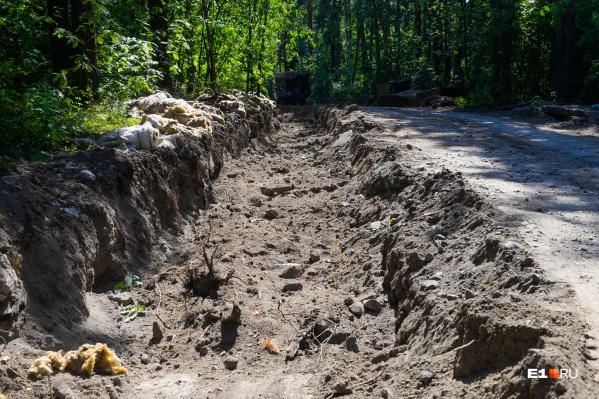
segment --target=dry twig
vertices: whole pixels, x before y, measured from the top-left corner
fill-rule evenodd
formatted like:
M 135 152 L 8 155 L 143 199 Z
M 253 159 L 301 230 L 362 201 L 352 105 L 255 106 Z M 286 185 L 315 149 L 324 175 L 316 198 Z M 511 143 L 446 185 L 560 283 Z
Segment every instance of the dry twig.
M 477 341 L 475 340 L 471 340 L 470 342 L 466 344 L 459 347 L 453 349 L 448 352 L 445 353 L 447 353 L 455 351 L 458 351 L 466 348 L 470 346 Z
M 475 339 L 468 342 L 468 343 L 458 347 L 442 353 L 431 357 L 432 358 L 443 356 L 450 353 L 459 351 L 468 347 L 477 342 Z
M 201 386 L 195 389 L 202 389 L 208 387 L 217 383 L 221 381 L 225 380 L 229 378 L 234 374 L 235 374 L 237 370 L 233 370 L 230 374 L 218 380 L 212 382 L 208 384 Z
M 297 333 L 301 335 L 301 333 L 285 316 L 287 315 L 281 310 L 282 302 L 280 299 L 278 302 L 278 310 L 281 314 L 283 318 Z
M 162 296 L 160 288 L 157 282 L 155 284 L 155 291 L 159 296 L 158 304 L 157 305 L 156 310 L 156 314 L 157 318 L 161 321 L 166 328 L 170 329 L 170 327 L 161 317 L 159 313 L 161 302 Z

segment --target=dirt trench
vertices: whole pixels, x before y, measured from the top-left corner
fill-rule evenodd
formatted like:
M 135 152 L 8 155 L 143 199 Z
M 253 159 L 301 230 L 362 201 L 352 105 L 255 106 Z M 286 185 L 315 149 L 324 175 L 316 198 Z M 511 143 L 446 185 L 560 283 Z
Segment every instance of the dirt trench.
M 94 268 L 92 284 L 83 267 L 67 269 L 52 259 L 88 253 L 85 236 L 70 236 L 68 228 L 52 232 L 65 237 L 64 248 L 55 248 L 46 275 L 23 277 L 29 309 L 14 327 L 21 335 L 7 345 L 0 383 L 8 397 L 135 398 L 327 398 L 331 397 L 436 398 L 592 398 L 597 389 L 587 357 L 593 340 L 583 322 L 571 313 L 555 310 L 568 292 L 550 280 L 497 210 L 468 186 L 460 174 L 445 170 L 429 173 L 411 156 L 416 150 L 406 139 L 390 144 L 375 139 L 384 128 L 355 107 L 319 109 L 300 107 L 280 110 L 274 133 L 240 141 L 248 147 L 222 153 L 213 169 L 199 155 L 213 147 L 189 147 L 187 155 L 170 151 L 143 154 L 126 164 L 94 194 L 103 200 L 110 198 L 117 230 L 136 240 L 98 237 L 98 242 L 115 242 L 104 259 L 108 272 L 100 273 Z M 40 382 L 20 380 L 35 357 L 50 349 L 71 349 L 87 341 L 105 342 L 115 349 L 130 372 L 125 376 L 110 377 L 95 375 L 85 379 L 62 372 Z M 140 275 L 144 286 L 129 293 L 136 302 L 147 306 L 146 315 L 126 323 L 106 292 L 130 269 Z M 579 379 L 527 379 L 527 368 L 555 368 L 578 369 Z M 11 187 L 13 218 L 34 179 Z M 61 185 L 62 213 L 82 189 Z M 120 165 L 111 153 L 96 152 L 93 162 Z M 61 273 L 52 288 L 34 292 L 52 274 Z M 136 185 L 124 177 L 132 169 L 143 170 Z M 215 275 L 209 285 L 206 264 L 214 261 Z M 148 216 L 125 217 L 136 210 L 150 211 Z M 95 207 L 81 204 L 76 208 L 91 214 Z M 121 199 L 128 196 L 136 199 L 139 209 Z M 127 254 L 127 259 L 110 259 L 113 253 Z M 41 246 L 37 259 L 52 252 Z M 154 323 L 164 335 L 155 340 Z M 23 255 L 23 272 L 32 266 Z M 142 191 L 131 195 L 131 186 Z M 4 255 L 15 257 L 11 248 Z M 101 233 L 105 226 L 94 226 Z

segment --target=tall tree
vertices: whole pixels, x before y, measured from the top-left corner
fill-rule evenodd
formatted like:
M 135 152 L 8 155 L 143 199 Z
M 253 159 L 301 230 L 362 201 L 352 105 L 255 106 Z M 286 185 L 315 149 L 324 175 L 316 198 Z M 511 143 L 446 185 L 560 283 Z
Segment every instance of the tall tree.
M 51 19 L 49 23 L 49 34 L 51 38 L 51 52 L 52 68 L 55 73 L 60 73 L 63 71 L 72 69 L 75 65 L 73 57 L 74 55 L 73 46 L 64 35 L 57 34 L 57 29 L 66 31 L 70 31 L 71 27 L 69 15 L 69 0 L 47 0 L 47 5 L 48 13 Z
M 565 8 L 559 10 L 559 21 L 556 30 L 557 45 L 556 54 L 556 75 L 557 97 L 565 101 L 572 101 L 574 94 L 574 78 L 573 74 L 574 68 L 574 56 L 576 40 L 575 9 L 575 0 L 565 2 Z
M 153 40 L 155 47 L 155 58 L 158 65 L 158 69 L 162 75 L 162 80 L 159 82 L 162 87 L 170 87 L 171 85 L 170 75 L 167 52 L 168 46 L 168 30 L 169 26 L 168 15 L 168 8 L 167 0 L 147 0 L 147 5 L 149 12 L 149 26 L 153 36 Z
M 97 101 L 99 97 L 98 54 L 96 24 L 98 17 L 98 7 L 97 0 L 71 0 L 72 24 L 72 28 L 79 39 L 77 47 L 78 53 L 78 67 L 79 73 L 78 86 L 83 91 L 90 90 L 93 99 Z

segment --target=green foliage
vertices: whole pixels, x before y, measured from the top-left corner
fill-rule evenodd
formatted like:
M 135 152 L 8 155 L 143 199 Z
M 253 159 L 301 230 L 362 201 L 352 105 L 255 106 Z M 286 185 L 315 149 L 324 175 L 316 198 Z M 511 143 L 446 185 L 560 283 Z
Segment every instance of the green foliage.
M 139 276 L 135 275 L 130 272 L 128 272 L 123 282 L 117 284 L 113 287 L 114 291 L 129 292 L 133 288 L 142 288 L 142 282 Z
M 66 99 L 63 93 L 48 83 L 39 83 L 20 92 L 13 90 L 0 90 L 0 108 L 2 112 L 0 119 L 0 130 L 5 136 L 0 154 L 28 159 L 32 159 L 44 150 L 54 150 L 64 148 L 67 144 L 67 140 L 75 134 L 80 120 L 78 114 L 74 112 L 77 108 L 72 101 Z
M 87 136 L 98 136 L 115 129 L 139 124 L 139 118 L 131 118 L 127 115 L 125 102 L 120 101 L 114 102 L 104 102 L 100 104 L 93 104 L 86 108 L 81 110 L 79 114 L 80 120 L 78 127 L 82 135 Z
M 146 306 L 139 304 L 135 304 L 133 305 L 128 305 L 120 308 L 120 312 L 124 317 L 124 322 L 127 323 L 133 320 L 139 316 L 145 316 Z
M 138 312 L 145 312 L 146 308 L 146 306 L 139 304 L 135 304 L 133 305 L 128 305 L 121 308 L 122 311 L 130 311 L 134 310 Z
M 316 97 L 345 96 L 353 94 L 373 94 L 377 84 L 406 79 L 411 80 L 414 89 L 426 89 L 438 86 L 459 86 L 469 88 L 471 104 L 481 106 L 493 106 L 499 103 L 520 102 L 537 95 L 544 99 L 554 99 L 556 95 L 556 31 L 560 15 L 570 4 L 574 5 L 577 32 L 568 34 L 576 35 L 577 45 L 574 63 L 574 81 L 581 89 L 583 81 L 586 87 L 582 98 L 588 101 L 594 86 L 592 67 L 599 59 L 599 0 L 556 1 L 540 0 L 525 1 L 503 0 L 461 1 L 449 0 L 433 1 L 331 0 L 315 1 L 315 25 L 313 34 L 316 45 L 314 57 L 314 90 Z
M 93 104 L 87 107 L 82 107 L 67 97 L 60 91 L 49 84 L 40 84 L 27 89 L 24 93 L 6 90 L 0 90 L 0 108 L 3 114 L 0 120 L 0 129 L 3 133 L 3 145 L 0 149 L 0 173 L 8 171 L 12 163 L 11 159 L 37 160 L 44 156 L 44 151 L 65 150 L 70 149 L 70 139 L 79 136 L 98 136 L 116 128 L 138 124 L 140 119 L 131 118 L 127 116 L 125 103 L 121 101 L 111 102 L 106 101 L 99 104 Z
M 98 68 L 102 78 L 100 88 L 100 94 L 103 99 L 121 101 L 150 93 L 154 89 L 156 84 L 162 77 L 161 73 L 156 68 L 156 62 L 152 60 L 153 50 L 151 42 L 137 38 L 124 36 L 114 31 L 104 30 L 98 38 L 100 44 Z
M 455 103 L 457 107 L 464 108 L 468 105 L 467 100 L 463 97 L 458 97 L 455 99 Z
M 281 70 L 286 60 L 294 59 L 298 65 L 297 55 L 302 46 L 306 46 L 307 35 L 301 7 L 295 8 L 295 2 L 290 0 L 243 0 L 237 1 L 225 0 L 221 1 L 207 0 L 174 0 L 168 2 L 169 21 L 167 54 L 168 58 L 168 76 L 175 93 L 188 96 L 196 95 L 207 90 L 226 91 L 236 89 L 269 93 L 272 89 L 272 79 L 276 70 Z
M 130 272 L 128 272 L 124 280 L 124 283 L 129 286 L 135 288 L 141 288 L 142 286 L 142 282 L 139 276 L 135 275 Z
M 0 175 L 2 175 L 10 172 L 16 161 L 15 158 L 8 156 L 0 155 Z
M 0 149 L 0 172 L 8 170 L 14 159 L 39 159 L 45 152 L 68 149 L 71 138 L 81 135 L 98 135 L 114 128 L 138 123 L 126 116 L 124 102 L 162 87 L 177 95 L 194 96 L 207 91 L 245 90 L 273 95 L 275 70 L 311 70 L 314 100 L 332 97 L 350 101 L 356 96 L 374 94 L 377 84 L 395 80 L 411 79 L 414 88 L 427 89 L 436 86 L 460 86 L 469 89 L 467 105 L 487 106 L 536 98 L 555 99 L 560 92 L 557 64 L 556 34 L 565 14 L 573 12 L 576 29 L 566 29 L 567 35 L 575 35 L 572 85 L 580 101 L 599 102 L 599 0 L 478 0 L 400 1 L 372 0 L 204 0 L 86 0 L 77 3 L 67 0 L 66 16 L 52 8 L 48 0 L 6 0 L 0 3 L 0 131 L 4 142 Z
M 542 112 L 542 105 L 541 98 L 538 96 L 534 96 L 531 101 L 530 108 L 533 112 L 537 114 L 541 114 Z
M 128 285 L 124 283 L 117 283 L 113 288 L 114 291 L 127 292 L 129 292 L 131 289 L 132 288 Z

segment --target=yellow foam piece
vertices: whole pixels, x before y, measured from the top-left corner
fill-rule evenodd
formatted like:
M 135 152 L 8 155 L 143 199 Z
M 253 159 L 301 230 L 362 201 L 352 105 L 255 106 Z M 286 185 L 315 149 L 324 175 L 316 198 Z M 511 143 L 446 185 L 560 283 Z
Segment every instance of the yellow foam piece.
M 46 356 L 41 357 L 36 359 L 33 364 L 28 370 L 28 374 L 35 379 L 40 379 L 53 373 L 52 364 L 51 359 Z
M 98 343 L 94 345 L 90 344 L 83 344 L 79 349 L 67 352 L 63 357 L 60 352 L 47 352 L 46 355 L 35 360 L 33 365 L 29 370 L 29 375 L 38 379 L 53 373 L 53 369 L 67 370 L 75 374 L 84 374 L 89 375 L 94 373 L 114 375 L 128 373 L 127 369 L 123 367 L 120 360 L 113 351 L 108 348 L 106 344 Z

